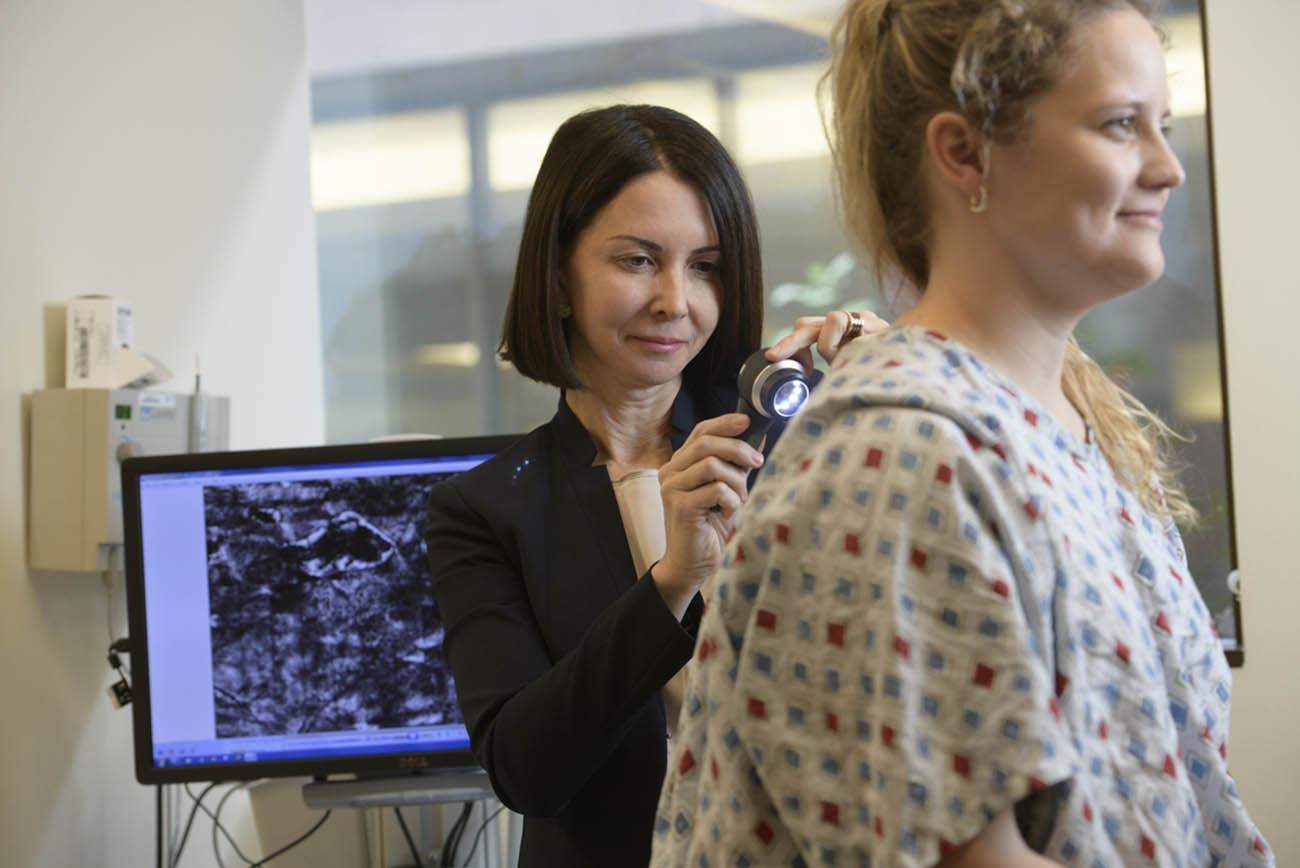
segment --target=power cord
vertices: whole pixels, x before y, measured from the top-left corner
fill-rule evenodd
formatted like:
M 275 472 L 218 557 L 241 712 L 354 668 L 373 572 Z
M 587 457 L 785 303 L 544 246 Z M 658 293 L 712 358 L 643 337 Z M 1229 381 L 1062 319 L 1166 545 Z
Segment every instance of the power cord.
M 455 855 L 468 822 L 473 806 L 473 801 L 467 801 L 463 803 L 461 814 L 453 823 L 446 836 L 438 865 L 443 866 L 453 866 L 455 862 Z
M 255 861 L 246 856 L 240 849 L 233 837 L 219 819 L 227 800 L 235 793 L 247 787 L 248 783 L 237 783 L 224 793 L 218 803 L 215 812 L 210 810 L 203 804 L 203 800 L 217 783 L 211 783 L 196 797 L 185 785 L 184 790 L 194 802 L 176 857 L 169 868 L 176 868 L 197 811 L 201 810 L 213 820 L 213 845 L 218 865 L 225 868 L 219 851 L 217 835 L 218 831 L 228 842 L 239 859 L 249 868 L 260 868 L 307 840 L 330 818 L 333 810 L 327 810 L 316 823 L 296 839 Z
M 414 868 L 424 868 L 422 861 L 415 843 L 405 820 L 399 808 L 394 804 L 393 809 L 400 827 L 411 853 Z
M 207 785 L 200 793 L 198 797 L 190 795 L 195 804 L 191 809 L 178 845 L 170 864 L 167 868 L 176 868 L 181 858 L 197 813 L 207 795 L 217 786 L 219 782 L 214 782 Z M 185 791 L 189 794 L 188 788 Z
M 211 840 L 214 856 L 219 868 L 226 868 L 219 847 L 218 832 L 225 837 L 240 860 L 246 865 L 252 864 L 254 860 L 247 857 L 239 848 L 233 837 L 221 822 L 220 818 L 225 805 L 233 794 L 246 788 L 248 783 L 241 783 L 233 786 L 225 792 L 219 800 L 215 811 L 209 811 L 206 807 L 202 809 L 212 820 Z
M 490 815 L 485 818 L 478 828 L 472 841 L 472 845 L 464 864 L 467 868 L 471 864 L 478 845 L 479 840 L 489 823 L 493 820 L 503 811 L 505 806 L 501 805 Z
M 296 839 L 269 854 L 259 861 L 252 864 L 249 868 L 259 868 L 304 842 L 323 826 L 332 814 L 332 809 L 326 811 L 316 823 Z

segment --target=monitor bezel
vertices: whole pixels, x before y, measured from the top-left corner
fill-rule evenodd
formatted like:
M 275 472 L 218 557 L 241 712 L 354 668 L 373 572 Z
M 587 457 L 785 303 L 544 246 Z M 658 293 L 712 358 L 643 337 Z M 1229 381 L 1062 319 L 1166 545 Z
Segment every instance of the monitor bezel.
M 142 557 L 143 545 L 139 491 L 141 477 L 155 474 L 254 469 L 270 467 L 345 464 L 373 461 L 447 458 L 480 454 L 495 456 L 518 440 L 519 434 L 481 437 L 424 439 L 355 444 L 139 457 L 126 459 L 121 466 L 125 576 L 131 661 L 133 722 L 136 778 L 142 784 L 150 785 L 206 781 L 231 781 L 278 777 L 398 774 L 479 766 L 470 750 L 417 751 L 187 766 L 158 766 L 154 764 L 146 601 Z

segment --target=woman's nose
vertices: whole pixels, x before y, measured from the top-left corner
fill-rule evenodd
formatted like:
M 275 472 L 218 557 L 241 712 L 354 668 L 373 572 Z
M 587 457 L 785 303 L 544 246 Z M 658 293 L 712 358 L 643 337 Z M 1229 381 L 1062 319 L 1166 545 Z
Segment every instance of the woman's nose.
M 657 277 L 655 295 L 653 301 L 653 309 L 656 314 L 674 319 L 684 316 L 688 313 L 687 296 L 687 277 L 676 269 L 664 269 Z
M 1173 189 L 1181 185 L 1185 180 L 1185 172 L 1167 137 L 1161 132 L 1153 136 L 1147 157 L 1142 180 L 1146 186 L 1161 189 Z

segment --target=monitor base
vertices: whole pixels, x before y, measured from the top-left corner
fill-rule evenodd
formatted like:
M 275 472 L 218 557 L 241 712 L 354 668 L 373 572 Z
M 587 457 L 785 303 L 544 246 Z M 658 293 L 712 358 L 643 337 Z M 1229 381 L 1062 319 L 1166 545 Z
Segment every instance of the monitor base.
M 454 769 L 449 771 L 428 772 L 403 776 L 341 780 L 315 780 L 302 785 L 302 795 L 307 807 L 315 809 L 362 807 L 397 806 L 480 800 L 495 797 L 486 772 L 481 769 Z

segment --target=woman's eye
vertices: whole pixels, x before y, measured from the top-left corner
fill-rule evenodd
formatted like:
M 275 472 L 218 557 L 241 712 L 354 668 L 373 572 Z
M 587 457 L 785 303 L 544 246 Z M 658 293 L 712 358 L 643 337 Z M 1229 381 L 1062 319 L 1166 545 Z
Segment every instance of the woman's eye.
M 1131 115 L 1110 120 L 1105 126 L 1125 132 L 1130 132 L 1135 129 L 1136 121 L 1136 117 Z
M 715 272 L 717 264 L 716 261 L 706 260 L 694 262 L 694 269 L 701 274 L 706 275 L 711 275 Z
M 632 269 L 637 270 L 644 269 L 653 265 L 653 261 L 650 257 L 640 254 L 624 257 L 623 262 L 624 265 Z

